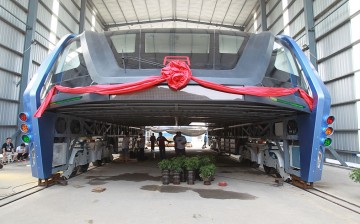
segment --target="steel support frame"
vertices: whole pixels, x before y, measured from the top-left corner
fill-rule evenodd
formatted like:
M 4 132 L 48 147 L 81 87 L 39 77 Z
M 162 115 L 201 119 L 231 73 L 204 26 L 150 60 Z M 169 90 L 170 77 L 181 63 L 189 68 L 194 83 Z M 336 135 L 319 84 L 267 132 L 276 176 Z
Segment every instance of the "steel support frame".
M 86 10 L 86 6 L 87 0 L 81 0 L 80 16 L 79 21 L 79 33 L 82 33 L 85 29 L 85 24 Z
M 38 7 L 38 0 L 32 0 L 28 2 L 28 12 L 26 26 L 26 30 L 23 51 L 23 57 L 21 75 L 20 90 L 19 99 L 19 103 L 18 112 L 20 112 L 24 110 L 23 99 L 23 94 L 27 86 L 29 79 L 29 77 L 30 67 L 32 63 L 31 52 L 31 46 L 34 42 L 34 38 L 36 22 Z M 20 139 L 17 134 L 16 139 L 16 144 L 19 145 L 20 141 Z M 17 120 L 17 121 L 17 126 L 21 125 L 19 120 Z M 18 133 L 20 132 L 15 132 Z
M 261 23 L 262 31 L 266 31 L 268 30 L 267 23 L 266 9 L 266 5 L 265 0 L 259 0 L 261 13 Z
M 290 163 L 290 146 L 292 141 L 298 142 L 299 138 L 297 134 L 295 135 L 289 135 L 287 132 L 287 125 L 290 120 L 296 120 L 296 116 L 292 117 L 288 117 L 281 119 L 274 120 L 262 123 L 250 124 L 244 125 L 236 125 L 232 128 L 224 127 L 224 129 L 213 131 L 209 130 L 209 136 L 215 136 L 220 139 L 223 138 L 236 138 L 245 137 L 242 135 L 237 135 L 230 132 L 235 132 L 240 133 L 244 133 L 249 139 L 262 138 L 267 140 L 271 140 L 275 142 L 284 161 L 284 166 L 285 172 L 289 174 L 294 175 L 300 178 L 301 176 L 300 170 L 293 169 Z M 275 123 L 281 123 L 283 130 L 282 136 L 276 136 L 274 132 L 273 127 L 275 127 Z M 222 148 L 221 144 L 219 144 L 219 150 L 226 150 Z M 280 141 L 284 142 L 282 146 L 280 146 Z
M 175 18 L 177 19 L 171 19 L 159 19 L 148 21 L 141 21 L 135 22 L 121 23 L 117 24 L 117 23 L 112 24 L 108 24 L 104 26 L 105 28 L 105 30 L 110 30 L 108 29 L 115 28 L 125 26 L 137 25 L 142 24 L 147 24 L 161 22 L 175 21 L 191 23 L 197 24 L 201 24 L 214 26 L 221 27 L 229 28 L 238 30 L 243 31 L 245 30 L 245 26 L 233 26 L 229 25 L 221 24 L 206 22 L 190 20 Z
M 339 154 L 331 147 L 327 147 L 326 149 L 335 157 L 335 159 L 339 161 L 342 166 L 348 167 L 347 163 L 343 160 Z
M 316 70 L 318 69 L 317 62 L 317 55 L 316 44 L 315 31 L 314 24 L 315 26 L 314 19 L 313 4 L 313 0 L 303 0 L 304 4 L 305 22 L 305 31 L 307 39 L 309 50 L 309 54 L 311 64 L 312 63 Z
M 120 129 L 125 129 L 131 131 L 133 135 L 137 135 L 137 132 L 128 127 L 117 124 L 107 123 L 94 120 L 82 119 L 84 118 L 61 114 L 56 114 L 55 123 L 60 118 L 65 120 L 65 124 L 66 128 L 64 132 L 58 133 L 55 127 L 53 138 L 63 138 L 63 143 L 67 143 L 66 158 L 66 164 L 60 165 L 61 166 L 52 167 L 51 174 L 55 174 L 55 173 L 60 171 L 65 172 L 62 176 L 68 178 L 76 166 L 72 162 L 75 160 L 71 156 L 77 155 L 73 153 L 74 147 L 76 143 L 79 139 L 86 138 L 94 137 L 95 136 L 110 137 L 122 136 L 119 132 Z M 72 133 L 72 132 L 70 127 L 73 121 L 78 121 L 80 126 L 80 131 L 77 133 Z

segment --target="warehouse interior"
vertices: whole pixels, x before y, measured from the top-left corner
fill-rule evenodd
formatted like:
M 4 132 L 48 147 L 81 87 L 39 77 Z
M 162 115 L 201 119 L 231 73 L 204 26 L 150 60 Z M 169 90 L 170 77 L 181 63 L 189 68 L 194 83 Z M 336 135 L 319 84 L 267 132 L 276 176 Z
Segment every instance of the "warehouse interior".
M 98 32 L 144 28 L 199 28 L 229 30 L 241 30 L 252 33 L 257 33 L 268 30 L 275 35 L 283 34 L 292 37 L 302 47 L 304 52 L 317 70 L 328 89 L 332 98 L 331 107 L 331 114 L 337 118 L 334 127 L 336 131 L 333 136 L 332 153 L 327 154 L 330 159 L 337 154 L 343 161 L 359 163 L 358 155 L 360 142 L 359 123 L 359 91 L 356 85 L 359 79 L 359 74 L 356 61 L 358 46 L 359 34 L 355 28 L 358 20 L 359 4 L 354 1 L 322 1 L 318 0 L 310 1 L 267 1 L 247 0 L 234 2 L 230 1 L 187 1 L 183 2 L 173 1 L 100 1 L 93 0 L 33 1 L 18 1 L 12 0 L 1 2 L 1 32 L 8 35 L 2 35 L 1 44 L 2 51 L 0 68 L 2 74 L 1 111 L 3 117 L 0 127 L 0 138 L 4 139 L 10 135 L 14 139 L 19 138 L 17 113 L 22 110 L 22 93 L 46 56 L 54 47 L 61 37 L 69 33 L 78 34 L 85 30 L 90 30 Z
M 360 51 L 360 2 L 354 0 L 52 0 L 0 0 L 0 141 L 5 142 L 10 138 L 16 147 L 25 142 L 30 159 L 0 158 L 0 209 L 1 217 L 13 217 L 13 223 L 63 222 L 81 223 L 167 223 L 171 221 L 193 223 L 237 223 L 241 221 L 280 223 L 293 221 L 296 214 L 303 223 L 356 223 L 360 210 L 355 171 L 360 169 L 360 90 L 357 86 L 360 81 L 359 55 Z M 188 80 L 179 87 L 164 77 L 171 65 L 183 69 L 179 74 L 188 74 Z M 208 184 L 199 173 L 201 160 L 204 166 L 214 165 Z M 186 163 L 194 158 L 198 159 L 198 173 L 190 176 Z M 159 139 L 151 146 L 151 135 L 164 136 L 168 142 L 161 153 Z M 191 49 L 174 50 L 182 36 L 191 43 Z M 252 87 L 257 94 L 267 88 L 268 95 L 252 95 L 239 91 L 243 87 Z M 184 149 L 175 144 L 179 132 L 185 136 Z M 285 63 L 297 68 L 289 72 L 277 69 Z M 269 74 L 285 75 L 284 82 L 273 80 Z M 278 96 L 270 91 L 286 89 L 293 92 Z M 169 52 L 154 53 L 169 41 Z M 182 171 L 175 177 L 176 163 L 182 163 Z M 134 44 L 134 51 L 119 45 Z M 234 72 L 241 77 L 227 76 L 230 72 Z M 229 56 L 230 51 L 239 57 L 234 59 Z M 100 88 L 93 92 L 87 90 L 91 87 Z M 168 174 L 162 166 L 172 169 Z M 235 44 L 221 45 L 222 41 Z M 19 209 L 25 213 L 18 216 Z

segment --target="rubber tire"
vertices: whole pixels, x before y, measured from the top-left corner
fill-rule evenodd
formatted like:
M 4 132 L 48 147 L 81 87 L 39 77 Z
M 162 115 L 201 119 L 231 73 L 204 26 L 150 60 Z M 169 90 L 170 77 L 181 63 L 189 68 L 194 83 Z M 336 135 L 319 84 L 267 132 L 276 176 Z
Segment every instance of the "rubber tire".
M 265 165 L 263 165 L 264 170 L 266 174 L 270 174 L 271 170 L 271 167 L 269 167 Z
M 244 157 L 240 155 L 239 160 L 240 164 L 241 163 L 244 161 Z
M 274 169 L 274 172 L 277 178 L 281 178 L 282 176 L 278 173 L 276 169 Z
M 95 160 L 97 161 L 93 162 L 93 165 L 98 167 L 101 166 L 102 166 L 102 160 Z
M 76 166 L 70 175 L 69 178 L 75 177 L 79 169 L 79 166 Z
M 254 168 L 259 168 L 259 166 L 261 165 L 256 162 L 251 162 L 251 167 Z
M 83 173 L 87 172 L 89 165 L 89 163 L 85 164 L 80 166 L 80 172 Z

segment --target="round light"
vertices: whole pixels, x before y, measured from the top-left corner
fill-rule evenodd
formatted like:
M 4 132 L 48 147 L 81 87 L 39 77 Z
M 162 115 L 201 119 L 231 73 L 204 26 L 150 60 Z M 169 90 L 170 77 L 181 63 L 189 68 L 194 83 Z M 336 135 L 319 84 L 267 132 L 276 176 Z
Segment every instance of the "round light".
M 20 113 L 19 115 L 19 119 L 24 122 L 27 121 L 28 117 L 26 113 Z
M 335 130 L 331 127 L 327 127 L 325 130 L 325 134 L 328 135 L 332 135 L 334 131 Z
M 330 116 L 326 119 L 326 123 L 330 125 L 331 124 L 335 121 L 335 117 L 334 116 Z
M 332 142 L 332 139 L 330 138 L 326 138 L 324 141 L 324 146 L 330 146 Z
M 30 141 L 30 137 L 27 135 L 23 135 L 22 137 L 22 141 L 26 143 L 29 143 Z
M 22 132 L 25 133 L 27 133 L 29 130 L 29 128 L 27 124 L 21 124 L 21 128 L 20 126 Z

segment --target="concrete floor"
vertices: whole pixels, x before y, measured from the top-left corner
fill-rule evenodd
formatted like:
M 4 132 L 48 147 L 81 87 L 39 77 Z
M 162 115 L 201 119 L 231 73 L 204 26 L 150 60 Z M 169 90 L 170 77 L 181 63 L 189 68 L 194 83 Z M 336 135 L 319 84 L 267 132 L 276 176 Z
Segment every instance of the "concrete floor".
M 274 177 L 267 175 L 260 169 L 255 169 L 242 166 L 225 156 L 219 156 L 217 162 L 218 170 L 212 185 L 206 186 L 199 181 L 192 185 L 187 184 L 162 186 L 160 179 L 160 171 L 156 166 L 156 161 L 149 160 L 144 162 L 132 161 L 126 164 L 117 160 L 112 163 L 94 169 L 70 179 L 67 186 L 56 185 L 48 188 L 9 204 L 0 207 L 0 216 L 5 223 L 86 223 L 90 224 L 105 223 L 210 223 L 317 223 L 360 223 L 360 215 L 341 207 L 291 185 L 277 186 L 274 181 Z M 349 170 L 326 166 L 322 181 L 315 183 L 316 187 L 360 205 L 359 185 L 351 181 L 348 177 Z M 8 195 L 12 192 L 19 192 L 24 186 L 29 187 L 38 181 L 30 176 L 30 168 L 24 164 L 9 164 L 0 171 L 0 196 Z M 107 188 L 99 193 L 91 191 L 97 187 Z M 223 187 L 216 185 L 221 181 L 226 181 L 229 186 Z

